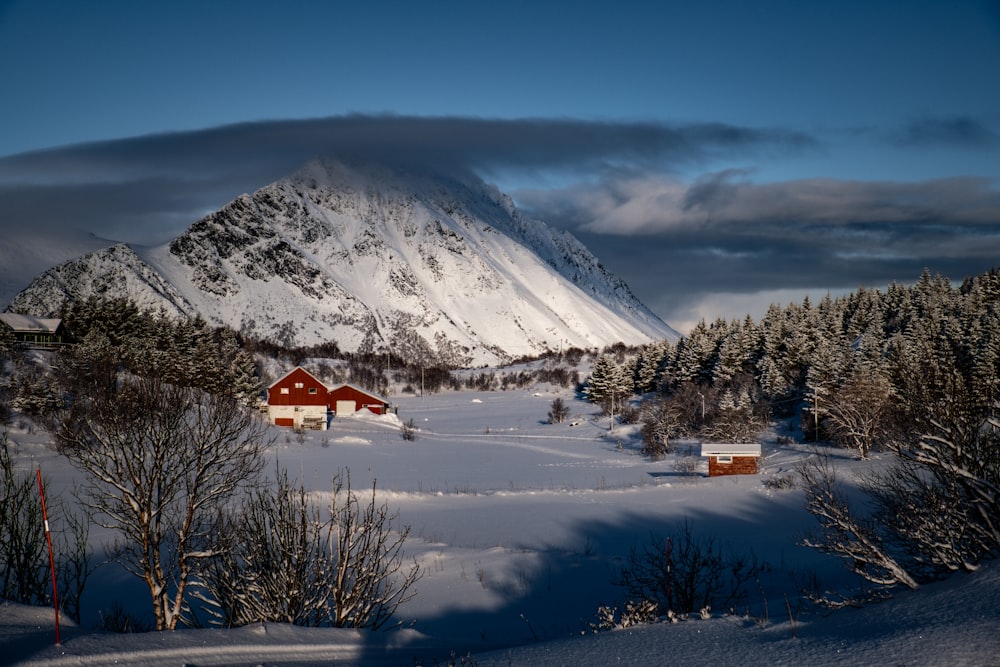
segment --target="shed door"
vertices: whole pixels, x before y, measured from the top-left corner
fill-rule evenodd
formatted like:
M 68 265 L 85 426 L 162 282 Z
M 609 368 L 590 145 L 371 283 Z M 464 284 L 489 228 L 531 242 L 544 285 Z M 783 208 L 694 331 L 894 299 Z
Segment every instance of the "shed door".
M 356 402 L 348 400 L 336 400 L 335 410 L 337 416 L 348 416 L 353 415 L 356 411 Z

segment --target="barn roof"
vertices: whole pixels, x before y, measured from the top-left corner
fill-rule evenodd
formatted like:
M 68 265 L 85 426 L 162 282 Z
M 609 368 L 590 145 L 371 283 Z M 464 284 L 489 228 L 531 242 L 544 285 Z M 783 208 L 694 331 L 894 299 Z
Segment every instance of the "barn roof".
M 327 387 L 327 385 L 310 372 L 300 366 L 296 366 L 296 367 L 283 375 L 269 385 L 269 389 L 274 387 L 283 381 L 297 371 L 301 371 L 310 377 L 322 386 Z
M 701 456 L 761 456 L 761 445 L 758 443 L 702 443 Z
M 58 318 L 41 318 L 28 315 L 5 312 L 0 314 L 0 320 L 6 324 L 15 331 L 22 332 L 31 332 L 55 334 L 60 326 L 62 321 Z
M 329 388 L 327 393 L 334 393 L 341 389 L 348 388 L 365 395 L 382 403 L 388 403 L 387 400 L 370 391 L 349 383 L 343 383 Z

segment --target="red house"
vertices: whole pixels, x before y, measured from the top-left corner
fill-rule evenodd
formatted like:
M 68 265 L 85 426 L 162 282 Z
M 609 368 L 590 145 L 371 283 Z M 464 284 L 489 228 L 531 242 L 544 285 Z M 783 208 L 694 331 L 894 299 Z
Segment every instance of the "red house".
M 320 380 L 301 367 L 297 367 L 270 385 L 267 392 L 267 412 L 270 423 L 280 426 L 326 430 L 327 426 L 328 398 L 328 387 Z
M 326 430 L 330 413 L 341 418 L 365 409 L 377 415 L 388 413 L 389 405 L 385 399 L 353 385 L 344 384 L 331 388 L 301 367 L 297 367 L 269 386 L 267 393 L 266 409 L 270 423 L 280 426 Z

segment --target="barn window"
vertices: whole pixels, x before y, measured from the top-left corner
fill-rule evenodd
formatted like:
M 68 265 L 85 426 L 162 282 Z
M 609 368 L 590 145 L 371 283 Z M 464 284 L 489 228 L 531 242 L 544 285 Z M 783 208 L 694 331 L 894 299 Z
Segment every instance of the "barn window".
M 289 390 L 287 387 L 283 387 L 280 389 L 280 393 L 283 394 L 289 394 Z
M 732 464 L 732 455 L 721 455 L 717 457 L 717 462 L 721 464 Z
M 296 389 L 300 389 L 304 388 L 304 383 L 302 382 L 296 382 L 294 386 L 295 386 Z
M 310 387 L 308 393 L 312 395 L 317 394 L 317 389 L 314 387 Z

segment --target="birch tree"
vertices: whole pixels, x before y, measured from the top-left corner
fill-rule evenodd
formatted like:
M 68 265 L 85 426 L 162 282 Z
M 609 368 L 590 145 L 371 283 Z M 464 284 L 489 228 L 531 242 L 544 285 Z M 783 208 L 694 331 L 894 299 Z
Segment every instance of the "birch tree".
M 861 459 L 867 459 L 872 450 L 883 444 L 887 444 L 894 425 L 893 388 L 887 379 L 877 373 L 861 370 L 856 372 L 831 396 L 823 421 L 827 432 L 835 443 L 846 448 L 856 449 Z
M 266 427 L 259 417 L 234 399 L 211 395 L 197 389 L 180 387 L 152 378 L 126 376 L 105 390 L 78 396 L 58 424 L 56 435 L 60 450 L 85 474 L 80 497 L 95 523 L 116 533 L 115 558 L 131 573 L 143 580 L 149 589 L 157 630 L 173 630 L 187 607 L 186 595 L 196 561 L 216 554 L 219 547 L 210 529 L 211 520 L 240 487 L 256 477 L 261 467 Z
M 846 498 L 837 481 L 835 472 L 826 456 L 817 455 L 802 463 L 798 468 L 806 498 L 806 508 L 820 523 L 820 534 L 806 537 L 802 544 L 844 558 L 858 575 L 870 582 L 882 586 L 893 586 L 902 584 L 912 589 L 918 588 L 918 582 L 894 555 L 880 533 L 878 524 L 861 518 L 851 510 Z

